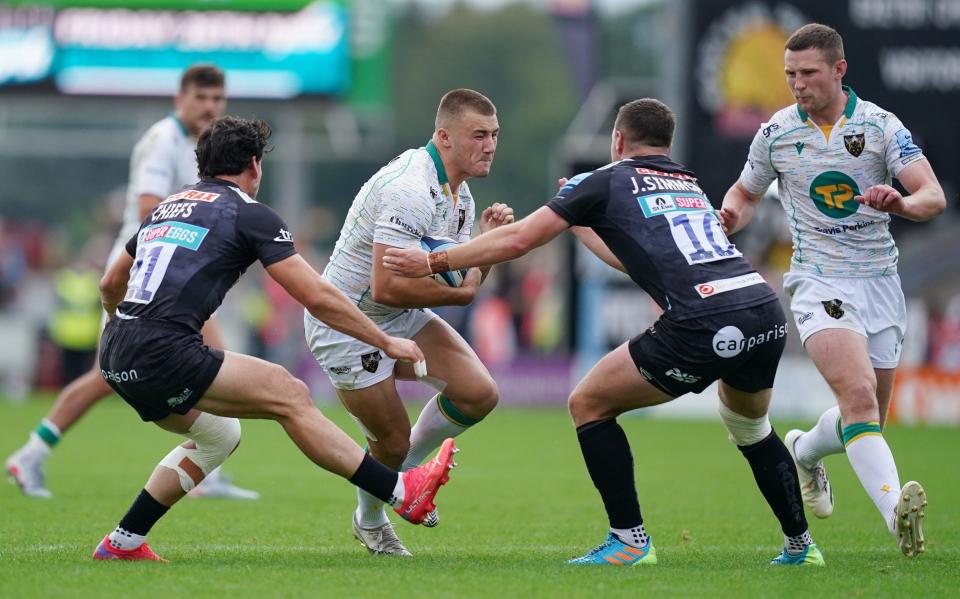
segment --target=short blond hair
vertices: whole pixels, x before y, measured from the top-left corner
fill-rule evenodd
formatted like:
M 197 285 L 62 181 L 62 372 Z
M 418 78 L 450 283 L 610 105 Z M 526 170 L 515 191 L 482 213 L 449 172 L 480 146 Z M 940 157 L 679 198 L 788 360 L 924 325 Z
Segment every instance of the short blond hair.
M 441 99 L 434 124 L 438 128 L 461 116 L 468 110 L 484 116 L 492 116 L 496 114 L 496 107 L 486 96 L 474 90 L 463 88 L 459 88 L 447 92 Z

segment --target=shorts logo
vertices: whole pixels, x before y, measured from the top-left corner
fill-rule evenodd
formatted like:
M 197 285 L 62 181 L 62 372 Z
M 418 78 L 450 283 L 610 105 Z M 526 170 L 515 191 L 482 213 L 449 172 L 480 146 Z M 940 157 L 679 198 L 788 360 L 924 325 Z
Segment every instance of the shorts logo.
M 835 319 L 839 319 L 844 316 L 845 312 L 841 306 L 843 302 L 838 299 L 834 299 L 821 302 L 827 315 Z
M 341 375 L 349 373 L 351 369 L 347 366 L 342 366 L 340 367 L 330 367 L 328 370 L 333 374 L 337 375 Z
M 798 325 L 802 325 L 806 322 L 810 320 L 814 316 L 812 312 L 808 312 L 804 314 L 798 319 Z
M 361 355 L 361 364 L 363 369 L 371 373 L 375 373 L 379 367 L 379 363 L 382 357 L 379 351 L 374 351 L 372 353 Z
M 696 376 L 685 373 L 675 367 L 665 372 L 666 375 L 674 379 L 684 383 L 690 384 L 695 383 L 700 380 L 701 377 Z
M 737 327 L 730 325 L 721 328 L 715 335 L 713 339 L 713 351 L 722 358 L 733 358 L 745 350 L 748 352 L 769 341 L 787 337 L 787 323 L 774 324 L 774 325 L 764 332 L 758 333 L 749 337 L 745 337 L 742 331 Z
M 744 335 L 740 329 L 734 326 L 725 326 L 718 331 L 713 338 L 713 348 L 715 353 L 719 356 L 725 358 L 731 358 L 740 354 L 743 348 Z
M 702 284 L 697 287 L 698 293 L 703 297 L 712 295 L 715 291 L 714 287 L 708 284 Z
M 865 135 L 863 134 L 844 135 L 844 144 L 847 150 L 852 156 L 856 157 L 860 156 L 865 146 Z
M 185 388 L 178 396 L 167 399 L 167 403 L 170 408 L 175 407 L 185 402 L 192 396 L 193 392 L 190 388 Z

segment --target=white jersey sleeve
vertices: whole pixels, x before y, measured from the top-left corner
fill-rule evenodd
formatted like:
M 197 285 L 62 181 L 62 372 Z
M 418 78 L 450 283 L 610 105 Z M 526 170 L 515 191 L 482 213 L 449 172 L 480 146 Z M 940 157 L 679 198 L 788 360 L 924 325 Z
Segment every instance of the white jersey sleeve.
M 885 144 L 885 158 L 888 171 L 895 177 L 907 166 L 924 158 L 922 151 L 913 141 L 911 133 L 893 113 L 887 113 L 883 129 Z
M 763 123 L 761 127 L 757 132 L 750 146 L 747 160 L 744 166 L 739 179 L 744 188 L 751 194 L 756 195 L 764 193 L 769 187 L 771 183 L 777 179 L 777 173 L 771 162 L 769 139 L 771 134 L 779 130 L 780 126 L 774 123 Z
M 173 191 L 177 160 L 175 153 L 176 145 L 169 140 L 169 132 L 163 129 L 155 128 L 150 131 L 137 146 L 131 160 L 130 187 L 130 193 L 138 197 L 144 194 L 150 194 L 163 199 Z
M 413 189 L 399 180 L 385 190 L 381 199 L 380 211 L 374 227 L 373 242 L 396 247 L 408 247 L 416 245 L 421 237 L 427 235 L 435 216 L 435 202 L 420 190 Z

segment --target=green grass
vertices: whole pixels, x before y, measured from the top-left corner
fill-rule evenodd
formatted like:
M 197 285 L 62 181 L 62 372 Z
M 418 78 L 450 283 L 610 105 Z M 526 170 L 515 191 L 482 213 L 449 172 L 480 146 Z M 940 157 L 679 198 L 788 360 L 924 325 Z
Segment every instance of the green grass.
M 960 484 L 956 464 L 960 430 L 892 427 L 886 434 L 897 456 L 901 477 L 922 480 L 931 499 L 926 520 L 927 554 L 913 561 L 902 557 L 842 455 L 826 460 L 837 498 L 835 514 L 828 521 L 811 521 L 812 533 L 826 555 L 826 569 L 777 568 L 766 565 L 782 545 L 780 530 L 754 485 L 749 469 L 718 423 L 658 421 L 635 417 L 620 418 L 633 445 L 641 506 L 661 562 L 652 568 L 570 568 L 562 562 L 589 549 L 605 537 L 606 523 L 602 507 L 583 466 L 573 431 L 563 410 L 500 409 L 460 440 L 460 465 L 439 497 L 443 524 L 432 530 L 398 524 L 398 532 L 416 557 L 412 561 L 371 557 L 350 537 L 353 487 L 309 464 L 272 422 L 245 421 L 243 443 L 226 467 L 238 483 L 262 491 L 260 502 L 182 501 L 151 532 L 151 546 L 173 563 L 98 563 L 89 558 L 95 544 L 118 522 L 155 464 L 175 442 L 175 437 L 140 421 L 120 400 L 104 401 L 61 442 L 46 468 L 53 501 L 25 500 L 12 485 L 0 485 L 0 597 L 52 596 L 329 597 L 574 597 L 718 594 L 740 597 L 801 596 L 942 596 L 956 594 L 960 556 Z M 45 399 L 17 405 L 0 402 L 0 453 L 3 457 L 18 446 L 51 404 Z M 324 410 L 353 435 L 357 428 L 339 408 Z M 783 434 L 790 423 L 776 423 Z

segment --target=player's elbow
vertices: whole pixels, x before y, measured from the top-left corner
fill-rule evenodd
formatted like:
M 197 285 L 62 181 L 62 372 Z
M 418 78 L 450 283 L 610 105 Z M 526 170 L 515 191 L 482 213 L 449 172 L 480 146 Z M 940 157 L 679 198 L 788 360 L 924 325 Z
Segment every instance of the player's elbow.
M 391 286 L 386 284 L 375 282 L 371 287 L 370 293 L 373 300 L 376 303 L 395 307 L 398 302 L 397 294 Z
M 508 259 L 512 259 L 523 255 L 527 253 L 535 247 L 534 240 L 522 230 L 517 230 L 514 234 L 510 235 L 504 244 L 509 254 Z

